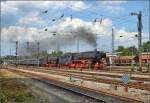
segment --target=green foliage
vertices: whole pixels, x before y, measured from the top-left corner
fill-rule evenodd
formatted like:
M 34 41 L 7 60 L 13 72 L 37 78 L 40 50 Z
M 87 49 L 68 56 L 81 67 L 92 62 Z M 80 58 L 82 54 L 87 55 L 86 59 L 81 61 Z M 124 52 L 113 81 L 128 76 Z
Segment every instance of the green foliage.
M 41 57 L 47 57 L 49 55 L 47 51 L 41 51 L 43 52 L 38 55 Z
M 1 87 L 0 92 L 0 103 L 14 102 L 18 103 L 22 102 L 29 101 L 33 100 L 35 98 L 32 94 L 29 88 L 25 85 L 20 83 L 15 79 L 7 79 L 3 78 L 3 75 L 0 74 L 0 76 L 1 78 L 2 76 L 1 81 L 0 89 Z
M 117 52 L 119 52 L 125 49 L 124 48 L 123 46 L 118 46 L 118 48 Z
M 150 41 L 146 41 L 148 42 L 143 43 L 143 49 L 142 47 L 143 51 L 144 52 L 149 52 L 150 50 Z
M 7 98 L 0 90 L 0 103 L 4 103 L 7 102 Z
M 39 58 L 44 58 L 48 56 L 59 56 L 63 54 L 63 52 L 61 51 L 54 51 L 51 53 L 46 52 L 48 51 L 43 51 L 43 52 L 39 54 Z M 37 56 L 38 55 L 34 56 L 37 57 Z
M 54 51 L 49 55 L 52 56 L 59 56 L 63 54 L 63 52 L 61 51 Z
M 23 92 L 18 95 L 14 98 L 14 101 L 19 102 L 29 101 L 33 99 L 34 97 L 30 92 L 26 91 L 24 92 Z
M 137 53 L 137 48 L 134 46 L 129 47 L 125 48 L 123 46 L 119 46 L 117 52 L 120 52 L 120 55 L 126 56 L 129 55 L 129 56 L 134 55 Z
M 121 55 L 125 56 L 130 54 L 130 52 L 128 48 L 124 48 L 126 49 L 123 49 Z
M 127 56 L 129 56 L 137 54 L 138 52 L 137 48 L 134 46 L 126 47 L 126 48 L 122 46 L 118 46 L 118 50 L 117 48 L 116 52 L 121 52 L 120 55 Z M 143 43 L 141 50 L 143 52 L 149 52 L 150 50 L 150 43 L 148 40 L 147 42 Z
M 61 51 L 54 51 L 51 53 L 46 52 L 48 51 L 44 51 L 39 54 L 39 57 L 40 58 L 46 58 L 48 56 L 59 56 L 63 54 L 63 52 Z M 33 58 L 38 56 L 37 54 L 35 54 L 32 56 Z
M 54 57 L 62 55 L 64 53 L 61 51 L 54 51 L 51 53 L 46 52 L 48 51 L 41 51 L 43 52 L 39 53 L 39 58 L 46 58 L 48 56 L 54 56 Z M 34 54 L 31 56 L 18 56 L 19 61 L 20 60 L 24 59 L 37 58 L 38 56 L 38 54 Z M 16 56 L 6 56 L 2 58 L 4 59 L 2 60 L 16 60 Z

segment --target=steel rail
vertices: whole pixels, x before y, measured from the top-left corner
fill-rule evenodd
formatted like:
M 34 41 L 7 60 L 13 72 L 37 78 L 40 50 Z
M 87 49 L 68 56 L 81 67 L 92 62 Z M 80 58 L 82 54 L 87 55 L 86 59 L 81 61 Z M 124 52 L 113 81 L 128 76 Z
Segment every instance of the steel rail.
M 109 74 L 95 73 L 94 72 L 82 71 L 69 70 L 59 69 L 51 69 L 44 68 L 40 69 L 35 69 L 37 70 L 41 71 L 39 70 L 44 71 L 61 71 L 65 72 L 69 73 L 67 72 L 72 73 L 85 74 L 89 75 L 100 76 L 104 76 L 116 78 L 121 78 L 122 76 L 121 75 Z M 150 78 L 138 77 L 134 77 L 132 75 L 130 79 L 132 80 L 136 80 L 142 82 L 142 81 L 149 82 Z M 141 75 L 142 74 L 138 75 L 141 76 Z M 108 72 L 107 71 L 107 73 L 108 73 Z
M 124 84 L 123 82 L 116 80 L 105 79 L 88 76 L 85 76 L 76 74 L 69 74 L 61 72 L 60 73 L 56 72 L 52 72 L 52 74 L 57 74 L 58 75 L 65 76 L 69 77 L 71 75 L 71 76 L 76 78 L 85 80 L 90 81 L 101 83 L 111 84 L 119 86 L 119 85 L 122 86 L 126 86 Z M 130 83 L 126 85 L 127 87 L 132 88 L 144 90 L 146 90 L 150 91 L 150 85 L 148 84 L 138 83 L 138 86 L 136 81 L 135 83 L 131 82 L 130 82 Z
M 124 85 L 124 83 L 118 80 L 106 79 L 95 77 L 92 75 L 86 75 L 74 73 L 72 73 L 61 71 L 51 71 L 45 70 L 47 71 L 35 69 L 31 71 L 36 71 L 41 72 L 54 74 L 58 75 L 65 76 L 69 77 L 71 74 L 71 76 L 76 78 L 85 80 L 90 81 L 98 82 L 101 83 L 112 84 L 118 86 L 126 86 L 130 88 L 134 88 L 137 89 L 150 91 L 150 84 L 146 84 L 138 82 L 132 82 L 131 82 L 126 85 Z M 138 83 L 138 86 L 137 84 Z
M 104 76 L 116 78 L 121 78 L 123 76 L 111 74 L 106 74 L 92 73 L 88 72 L 76 71 L 60 70 L 59 68 L 59 70 L 57 69 L 54 71 L 59 71 L 68 72 L 75 73 L 84 74 L 98 76 Z M 138 77 L 131 77 L 132 80 L 137 80 L 144 81 L 148 81 L 149 83 L 150 78 Z
M 88 95 L 86 91 L 86 93 L 84 93 L 70 89 L 71 88 L 66 88 L 63 86 L 67 86 L 80 89 L 81 90 L 90 91 L 88 92 L 100 94 L 114 98 L 114 99 L 119 101 L 119 102 L 115 101 L 117 102 L 114 103 L 140 103 L 144 103 L 144 102 L 137 100 L 136 100 L 132 98 L 125 97 L 113 94 L 100 91 L 86 87 L 81 86 L 69 83 L 68 83 L 61 81 L 58 80 L 53 78 L 48 78 L 48 77 L 33 73 L 22 71 L 20 71 L 16 69 L 8 69 L 12 72 L 15 72 L 21 74 L 25 76 L 27 76 L 31 78 L 36 79 L 43 81 L 50 81 L 46 83 L 49 83 L 57 86 L 59 85 L 57 84 L 62 84 L 58 86 L 62 88 L 68 90 L 69 90 L 73 92 L 81 94 L 85 96 L 90 97 L 97 100 L 104 101 L 104 100 L 99 99 L 99 98 Z M 107 100 L 105 101 L 108 101 L 104 103 L 112 103 L 111 101 Z M 125 102 L 120 102 L 121 101 L 123 101 Z

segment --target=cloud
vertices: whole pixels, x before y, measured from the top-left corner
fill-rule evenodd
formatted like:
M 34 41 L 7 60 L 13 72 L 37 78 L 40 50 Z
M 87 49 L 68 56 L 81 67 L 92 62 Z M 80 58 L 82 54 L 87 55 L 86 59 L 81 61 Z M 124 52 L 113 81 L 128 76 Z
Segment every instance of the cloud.
M 125 11 L 125 8 L 121 5 L 127 3 L 127 1 L 98 1 L 98 4 L 97 5 L 101 8 L 103 8 L 103 10 L 108 12 L 112 14 L 115 14 L 116 15 L 121 13 Z
M 56 24 L 54 24 L 48 27 L 48 32 L 44 32 L 44 30 L 35 28 L 30 28 L 15 26 L 10 26 L 6 28 L 2 28 L 2 34 L 3 40 L 8 41 L 14 41 L 18 40 L 23 41 L 34 41 L 36 39 L 43 39 L 43 36 L 45 39 L 48 35 L 48 37 L 52 37 L 52 32 L 57 32 L 60 37 L 61 35 L 62 37 L 67 34 L 64 33 L 69 33 L 69 35 L 75 35 L 71 34 L 72 31 L 76 31 L 79 28 L 83 27 L 87 30 L 91 32 L 96 35 L 96 34 L 100 34 L 109 35 L 111 34 L 112 22 L 109 18 L 103 19 L 102 24 L 98 23 L 99 22 L 95 23 L 91 22 L 82 20 L 82 19 L 77 18 L 73 18 L 71 22 L 71 19 L 68 17 L 67 17 L 63 20 Z M 21 20 L 20 22 L 22 23 Z M 41 32 L 40 34 L 38 33 Z M 37 37 L 39 36 L 40 38 Z
M 112 6 L 110 5 L 105 7 L 105 11 L 109 11 L 110 13 L 117 14 L 121 13 L 125 11 L 125 8 L 124 8 L 120 6 Z
M 34 23 L 39 25 L 36 26 L 38 26 L 45 23 L 43 19 L 41 18 L 44 18 L 46 20 L 45 18 L 48 18 L 46 15 L 52 17 L 50 16 L 54 16 L 59 12 L 66 9 L 71 9 L 71 10 L 79 12 L 84 10 L 88 8 L 90 6 L 85 3 L 86 2 L 80 1 L 11 1 L 7 0 L 9 1 L 1 2 L 1 14 L 2 26 L 16 25 L 19 24 L 24 25 L 33 24 L 33 27 L 35 27 Z M 46 10 L 48 10 L 48 13 L 45 15 L 43 17 L 42 12 Z M 10 20 L 10 18 L 13 18 L 13 21 Z M 37 15 L 38 13 L 36 12 L 39 12 L 39 15 Z M 17 22 L 19 23 L 16 24 L 16 22 Z
M 134 36 L 138 34 L 137 32 L 129 32 L 124 28 L 122 28 L 115 31 L 115 39 L 121 41 L 119 42 L 124 42 L 128 40 L 131 41 L 129 40 L 133 40 L 137 37 Z
M 31 48 L 33 49 L 38 49 L 36 48 L 35 48 L 36 42 L 36 41 L 40 41 L 40 46 L 41 51 L 44 50 L 51 50 L 49 49 L 55 50 L 58 46 L 58 45 L 63 48 L 67 46 L 70 46 L 75 44 L 77 38 L 78 38 L 83 42 L 90 46 L 95 45 L 95 37 L 98 36 L 101 38 L 107 38 L 107 41 L 104 42 L 108 44 L 109 41 L 111 41 L 111 30 L 113 25 L 111 20 L 107 18 L 105 19 L 103 19 L 102 24 L 98 23 L 95 23 L 87 21 L 78 18 L 74 18 L 73 17 L 72 22 L 69 17 L 66 17 L 66 18 L 58 23 L 48 27 L 48 31 L 47 32 L 41 29 L 25 27 L 14 26 L 10 26 L 6 28 L 2 28 L 2 39 L 3 41 L 12 42 L 19 41 L 19 43 L 26 43 L 28 40 L 31 44 L 32 46 Z M 119 29 L 115 28 L 114 27 L 115 41 L 115 45 L 123 45 L 122 42 L 123 42 L 129 45 L 127 46 L 135 45 L 135 42 L 136 38 L 134 37 L 137 32 L 129 32 L 124 28 Z M 56 35 L 53 35 L 53 32 L 56 32 Z M 27 48 L 23 46 L 22 46 L 22 48 Z M 120 39 L 120 36 L 124 36 L 122 37 Z M 142 34 L 145 35 L 145 33 Z M 24 44 L 25 46 L 27 45 L 25 44 Z M 94 39 L 89 39 L 92 38 Z M 92 41 L 92 45 L 91 43 Z
M 70 2 L 66 2 L 66 5 L 70 5 L 70 8 L 75 11 L 82 11 L 90 7 L 91 6 L 86 4 L 82 1 L 72 1 Z
M 13 13 L 19 11 L 26 11 L 26 9 L 31 9 L 31 8 L 44 10 L 46 9 L 50 9 L 52 10 L 60 8 L 64 9 L 69 7 L 70 8 L 73 10 L 77 11 L 81 11 L 89 7 L 88 6 L 87 4 L 86 4 L 82 1 L 4 1 L 6 2 L 1 2 L 1 9 L 2 13 L 7 13 L 5 12 L 10 13 L 10 12 Z
M 34 24 L 38 25 L 41 25 L 46 24 L 46 21 L 45 21 L 40 17 L 38 12 L 30 12 L 28 15 L 19 19 L 18 22 L 19 25 L 24 25 L 33 24 L 36 25 Z
M 1 13 L 4 14 L 11 13 L 15 13 L 19 11 L 18 7 L 12 2 L 12 3 L 9 1 L 6 1 L 6 2 L 1 2 Z M 8 2 L 9 3 L 5 3 L 7 2 Z
M 6 42 L 12 42 L 19 41 L 23 42 L 28 40 L 33 41 L 33 37 L 36 35 L 37 37 L 37 29 L 33 28 L 27 28 L 16 26 L 10 26 L 7 28 L 2 28 L 2 40 Z
M 25 9 L 35 8 L 38 9 L 47 9 L 51 6 L 52 6 L 53 3 L 50 1 L 4 1 L 6 2 L 1 2 L 2 6 L 1 9 L 3 13 L 8 12 L 12 12 L 13 13 L 17 10 L 19 10 L 21 13 L 21 11 L 25 11 Z
M 61 31 L 59 32 L 64 31 L 70 31 L 75 30 L 80 27 L 85 27 L 85 28 L 90 30 L 94 33 L 96 34 L 97 33 L 105 33 L 107 36 L 106 27 L 108 31 L 110 27 L 111 29 L 112 23 L 112 21 L 111 20 L 107 18 L 102 20 L 102 24 L 101 24 L 98 22 L 96 23 L 88 21 L 85 21 L 81 19 L 77 18 L 72 19 L 72 22 L 71 19 L 68 17 L 66 18 L 62 21 L 57 24 L 52 26 L 53 27 L 49 27 L 49 30 L 57 30 L 58 32 Z M 56 28 L 60 28 L 59 30 Z
M 100 2 L 104 5 L 118 5 L 123 4 L 128 2 L 126 1 L 122 1 L 124 0 L 120 1 L 122 0 L 118 1 L 102 1 Z
M 96 37 L 93 37 L 97 33 L 102 33 L 106 35 L 109 35 L 109 29 L 107 28 L 111 28 L 112 23 L 111 20 L 107 19 L 104 19 L 102 24 L 98 23 L 95 24 L 92 22 L 85 21 L 78 18 L 75 18 L 71 21 L 69 17 L 67 17 L 62 21 L 57 24 L 55 24 L 51 26 L 48 28 L 48 32 L 43 31 L 45 30 L 40 30 L 36 28 L 30 28 L 15 26 L 10 26 L 7 28 L 2 28 L 2 40 L 7 41 L 13 42 L 16 41 L 25 42 L 30 41 L 32 42 L 36 40 L 43 42 L 46 44 L 45 42 L 49 43 L 47 44 L 53 44 L 55 47 L 58 41 L 58 38 L 63 42 L 60 44 L 64 46 L 64 44 L 66 45 L 73 44 L 75 41 L 75 39 L 73 38 L 78 37 L 85 42 L 89 43 L 91 42 L 87 41 L 91 39 L 87 38 L 86 39 L 86 34 L 93 38 L 94 39 Z M 57 34 L 57 39 L 55 38 L 54 40 L 52 33 L 52 32 L 56 32 Z M 85 35 L 83 36 L 79 35 L 81 30 Z M 84 28 L 82 29 L 81 29 L 78 31 L 79 28 Z M 46 38 L 49 38 L 52 37 L 50 40 Z M 66 33 L 68 33 L 66 39 Z M 79 33 L 75 33 L 76 32 L 77 32 Z M 49 42 L 50 41 L 52 42 Z

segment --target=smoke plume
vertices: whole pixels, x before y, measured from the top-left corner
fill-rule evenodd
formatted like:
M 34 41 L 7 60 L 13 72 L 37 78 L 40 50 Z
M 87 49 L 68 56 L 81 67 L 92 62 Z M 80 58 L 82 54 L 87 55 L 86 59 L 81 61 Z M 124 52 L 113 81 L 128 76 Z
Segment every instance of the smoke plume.
M 59 31 L 57 31 L 56 35 L 51 34 L 53 33 L 46 32 L 42 31 L 44 32 L 39 33 L 39 30 L 32 28 L 33 29 L 29 28 L 11 27 L 7 29 L 4 29 L 2 32 L 4 39 L 5 39 L 9 42 L 11 42 L 15 44 L 15 41 L 18 41 L 19 45 L 18 50 L 18 54 L 21 55 L 30 55 L 37 54 L 38 50 L 38 46 L 37 42 L 41 43 L 39 44 L 40 52 L 47 50 L 57 50 L 62 48 L 68 45 L 74 45 L 72 44 L 76 43 L 77 39 L 83 42 L 85 42 L 90 45 L 94 48 L 95 48 L 97 44 L 96 43 L 96 36 L 91 30 L 86 28 L 86 27 L 81 26 L 74 29 L 71 28 L 69 32 L 69 35 L 64 34 Z M 27 43 L 27 42 L 29 42 L 28 46 Z
M 77 36 L 79 40 L 87 42 L 87 43 L 95 48 L 96 48 L 97 45 L 96 40 L 96 35 L 95 34 L 91 32 L 91 30 L 84 27 L 79 27 L 74 31 L 72 32 Z

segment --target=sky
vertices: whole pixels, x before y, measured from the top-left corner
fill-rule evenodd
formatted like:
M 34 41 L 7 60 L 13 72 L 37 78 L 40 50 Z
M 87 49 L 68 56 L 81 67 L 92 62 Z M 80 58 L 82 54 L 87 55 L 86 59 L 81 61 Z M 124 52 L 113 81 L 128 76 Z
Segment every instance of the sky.
M 41 51 L 46 50 L 50 51 L 57 50 L 61 50 L 65 52 L 76 52 L 78 47 L 77 44 L 79 44 L 79 51 L 87 51 L 94 50 L 95 46 L 93 46 L 93 42 L 97 44 L 97 49 L 101 51 L 111 51 L 111 40 L 112 28 L 114 29 L 115 41 L 115 50 L 120 44 L 126 47 L 131 46 L 137 46 L 137 38 L 133 35 L 137 35 L 137 16 L 131 16 L 131 12 L 139 13 L 139 11 L 142 11 L 142 22 L 143 26 L 142 35 L 142 41 L 144 42 L 149 40 L 149 0 L 142 0 L 126 1 L 122 0 L 116 1 L 107 1 L 109 0 L 104 1 L 96 0 L 92 1 L 88 0 L 80 1 L 34 1 L 28 1 L 20 0 L 22 1 L 13 0 L 15 1 L 9 0 L 1 1 L 1 34 L 2 44 L 1 51 L 2 55 L 15 55 L 15 41 L 18 41 L 19 43 L 20 52 L 23 52 L 26 47 L 26 42 L 31 42 L 36 49 L 36 42 L 38 41 L 42 44 L 40 45 Z M 91 34 L 87 35 L 82 35 L 84 34 L 82 31 L 81 36 L 78 32 L 81 27 L 87 32 Z M 56 35 L 53 35 L 53 32 L 56 32 Z M 45 28 L 48 31 L 44 31 Z

